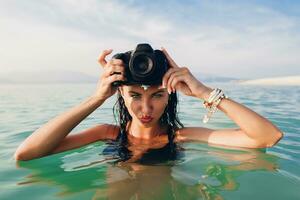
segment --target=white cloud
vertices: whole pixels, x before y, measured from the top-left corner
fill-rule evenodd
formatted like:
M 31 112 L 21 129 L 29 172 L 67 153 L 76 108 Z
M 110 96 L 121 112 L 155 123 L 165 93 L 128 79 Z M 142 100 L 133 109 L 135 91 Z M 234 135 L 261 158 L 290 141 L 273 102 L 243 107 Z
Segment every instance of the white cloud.
M 218 12 L 230 13 L 232 17 L 228 22 L 222 18 L 211 21 L 204 21 L 210 17 L 201 12 L 196 15 L 191 4 L 185 10 L 176 4 L 169 13 L 163 13 L 156 9 L 145 6 L 136 6 L 132 3 L 120 1 L 78 1 L 68 0 L 62 1 L 55 0 L 51 1 L 38 1 L 11 3 L 10 5 L 0 6 L 0 40 L 2 48 L 0 50 L 0 73 L 10 70 L 34 68 L 44 70 L 53 68 L 70 69 L 95 74 L 100 70 L 96 62 L 97 57 L 101 50 L 112 47 L 116 51 L 125 51 L 132 48 L 139 42 L 148 42 L 157 48 L 161 46 L 166 46 L 179 64 L 190 66 L 193 71 L 202 71 L 208 73 L 219 73 L 236 76 L 260 76 L 277 75 L 282 72 L 282 66 L 286 67 L 286 71 L 291 73 L 300 72 L 296 68 L 300 63 L 297 53 L 300 49 L 299 23 L 296 18 L 288 16 L 271 9 L 257 5 L 250 7 L 246 13 L 238 6 L 218 7 Z M 193 20 L 185 21 L 183 17 L 189 13 L 195 18 L 188 17 Z M 176 9 L 181 9 L 178 16 L 176 14 Z

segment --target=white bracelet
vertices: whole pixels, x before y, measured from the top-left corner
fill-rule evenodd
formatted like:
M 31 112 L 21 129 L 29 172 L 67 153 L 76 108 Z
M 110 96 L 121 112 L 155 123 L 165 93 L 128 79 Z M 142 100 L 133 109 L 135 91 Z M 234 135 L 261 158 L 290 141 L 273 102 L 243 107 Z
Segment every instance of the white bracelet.
M 203 106 L 208 110 L 208 113 L 204 116 L 203 121 L 203 123 L 207 123 L 215 112 L 217 111 L 217 107 L 220 103 L 222 99 L 227 98 L 228 98 L 221 89 L 217 88 L 215 88 L 210 94 L 208 100 L 203 102 Z

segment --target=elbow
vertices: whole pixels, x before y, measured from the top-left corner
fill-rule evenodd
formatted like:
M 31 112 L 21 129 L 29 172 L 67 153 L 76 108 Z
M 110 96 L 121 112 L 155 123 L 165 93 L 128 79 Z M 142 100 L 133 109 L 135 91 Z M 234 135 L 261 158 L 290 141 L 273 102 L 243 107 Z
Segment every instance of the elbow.
M 36 156 L 34 154 L 27 150 L 21 149 L 19 147 L 19 150 L 18 148 L 14 154 L 14 159 L 17 161 L 25 161 L 30 160 L 36 158 Z
M 26 157 L 23 155 L 25 154 L 17 150 L 14 154 L 14 159 L 17 161 L 22 161 L 26 160 Z
M 29 152 L 27 147 L 23 145 L 23 142 L 17 149 L 14 154 L 14 158 L 16 161 L 20 161 L 29 160 L 27 159 L 28 155 Z
M 274 135 L 271 140 L 271 141 L 268 142 L 266 146 L 267 147 L 272 147 L 276 145 L 283 137 L 284 136 L 283 132 L 282 132 L 278 130 L 279 131 L 275 131 L 277 132 L 272 135 Z

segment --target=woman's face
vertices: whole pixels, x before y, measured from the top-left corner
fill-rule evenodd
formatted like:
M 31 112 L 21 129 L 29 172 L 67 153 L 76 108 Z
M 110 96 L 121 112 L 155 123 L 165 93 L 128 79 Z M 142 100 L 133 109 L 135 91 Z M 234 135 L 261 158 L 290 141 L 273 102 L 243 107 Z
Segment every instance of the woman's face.
M 151 86 L 145 90 L 141 86 L 137 85 L 131 86 L 122 86 L 120 89 L 121 95 L 122 95 L 129 113 L 132 117 L 134 121 L 138 122 L 141 126 L 149 127 L 157 124 L 166 107 L 168 103 L 168 98 L 169 96 L 166 89 L 158 89 L 158 86 Z

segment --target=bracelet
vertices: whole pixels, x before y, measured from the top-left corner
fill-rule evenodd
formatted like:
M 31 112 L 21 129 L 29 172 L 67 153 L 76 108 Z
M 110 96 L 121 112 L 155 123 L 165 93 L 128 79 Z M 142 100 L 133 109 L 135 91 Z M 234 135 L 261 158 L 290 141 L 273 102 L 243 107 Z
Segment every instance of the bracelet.
M 203 102 L 203 105 L 208 111 L 206 115 L 204 115 L 203 122 L 203 123 L 207 123 L 215 112 L 217 111 L 217 107 L 224 98 L 228 98 L 221 89 L 217 88 L 215 88 L 210 94 L 208 100 Z

